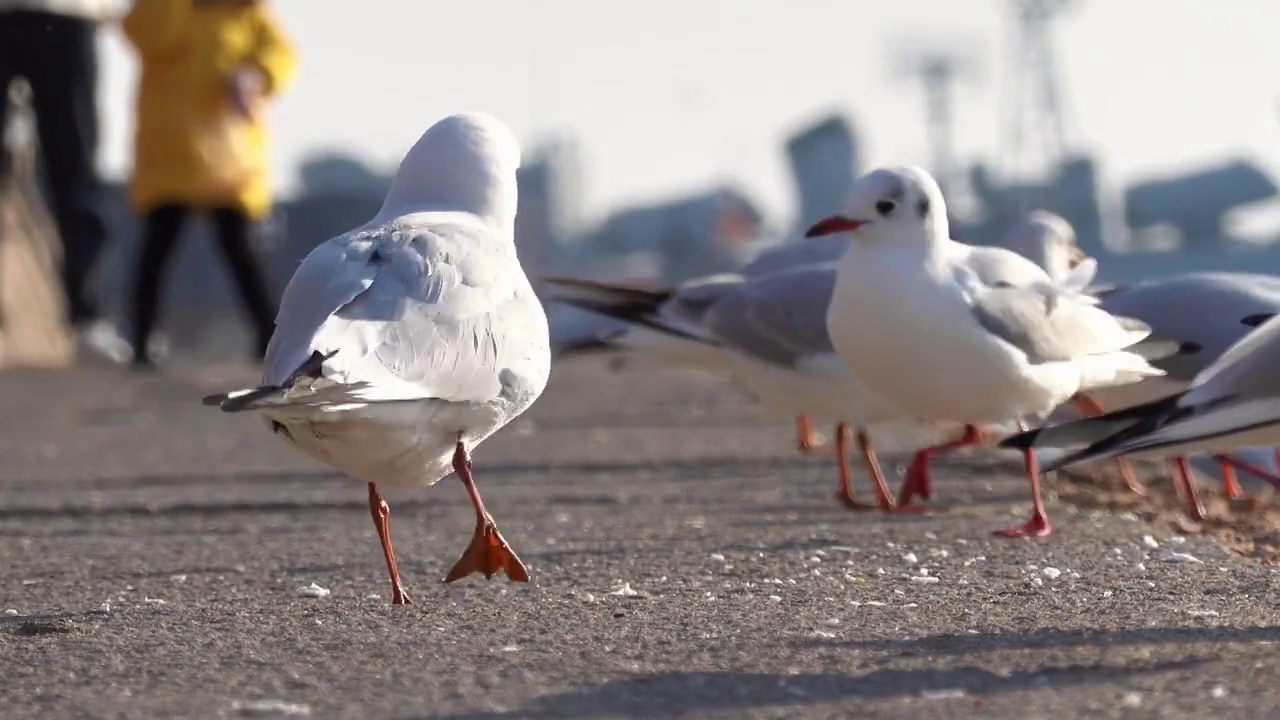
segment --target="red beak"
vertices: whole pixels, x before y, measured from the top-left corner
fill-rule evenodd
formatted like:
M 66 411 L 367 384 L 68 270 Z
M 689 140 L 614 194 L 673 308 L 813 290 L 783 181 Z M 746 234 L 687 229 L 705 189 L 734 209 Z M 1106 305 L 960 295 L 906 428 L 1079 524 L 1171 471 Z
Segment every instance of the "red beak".
M 837 215 L 824 218 L 813 225 L 805 234 L 806 238 L 825 236 L 845 232 L 852 232 L 869 223 L 869 221 L 851 218 Z

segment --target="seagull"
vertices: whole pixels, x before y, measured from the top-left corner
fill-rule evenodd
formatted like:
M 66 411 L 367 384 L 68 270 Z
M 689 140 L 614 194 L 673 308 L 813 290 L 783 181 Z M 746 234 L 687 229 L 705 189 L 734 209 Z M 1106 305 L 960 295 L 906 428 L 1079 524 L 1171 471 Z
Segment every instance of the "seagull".
M 882 168 L 860 178 L 851 195 L 847 213 L 820 220 L 806 233 L 812 237 L 850 232 L 854 241 L 841 261 L 827 319 L 832 344 L 853 373 L 878 395 L 918 420 L 997 422 L 1043 417 L 1084 390 L 1164 374 L 1131 348 L 1147 337 L 1151 330 L 1140 322 L 1115 317 L 1098 308 L 1095 299 L 1079 291 L 1096 270 L 1096 263 L 1081 263 L 1066 282 L 1054 283 L 1038 265 L 1004 248 L 970 246 L 950 239 L 944 200 L 935 180 L 921 168 Z M 1024 457 L 1033 499 L 1033 514 L 1026 522 L 1000 532 L 1007 536 L 1043 536 L 1052 530 L 1043 507 L 1035 455 L 1026 449 Z M 1022 266 L 1028 284 L 988 283 L 983 277 L 983 268 L 1001 264 Z
M 489 577 L 503 570 L 511 581 L 528 582 L 528 569 L 506 542 L 484 505 L 472 474 L 471 453 L 477 445 L 532 405 L 545 388 L 550 370 L 549 334 L 545 313 L 518 261 L 514 239 L 520 145 L 505 123 L 485 113 L 449 115 L 428 128 L 402 161 L 380 211 L 369 223 L 321 244 L 304 259 L 286 288 L 264 363 L 261 386 L 207 397 L 203 401 L 229 412 L 258 411 L 273 431 L 298 449 L 367 483 L 370 509 L 390 575 L 393 604 L 410 604 L 398 572 L 388 524 L 389 510 L 378 486 L 431 486 L 453 471 L 463 483 L 476 513 L 476 530 L 468 547 L 444 580 L 448 583 L 478 571 Z
M 873 398 L 835 356 L 825 328 L 825 312 L 835 280 L 835 263 L 812 265 L 798 264 L 779 271 L 751 276 L 724 274 L 695 279 L 672 290 L 657 292 L 570 278 L 550 278 L 543 280 L 558 291 L 554 299 L 631 324 L 642 331 L 665 333 L 671 341 L 701 348 L 683 353 L 684 358 L 696 358 L 699 365 L 707 362 L 733 376 L 768 407 L 796 418 L 802 436 L 811 415 L 835 423 L 835 449 L 840 479 L 839 500 L 850 509 L 896 509 L 863 423 L 872 418 L 900 417 Z M 853 493 L 847 461 L 850 433 L 848 421 L 855 421 L 858 445 L 877 493 L 875 506 L 860 502 Z
M 1061 216 L 1045 210 L 1035 210 L 1028 214 L 1025 220 L 1014 227 L 1005 237 L 1004 246 L 1030 260 L 1043 269 L 1050 279 L 1056 282 L 1065 281 L 1072 276 L 1074 268 L 1089 257 L 1078 246 L 1074 228 Z
M 736 377 L 768 406 L 803 418 L 816 417 L 833 424 L 840 483 L 837 499 L 850 509 L 917 510 L 922 508 L 896 503 L 891 497 L 870 438 L 869 426 L 899 423 L 906 417 L 861 383 L 836 355 L 825 325 L 825 313 L 835 284 L 837 268 L 835 262 L 800 267 L 744 281 L 709 309 L 703 322 L 707 336 L 722 348 Z M 853 494 L 847 460 L 850 435 L 854 435 L 877 496 L 875 506 L 860 503 Z
M 1164 455 L 1170 458 L 1185 493 L 1191 517 L 1201 521 L 1205 515 L 1190 478 L 1186 454 L 1171 453 L 1172 446 L 1163 445 L 1161 453 L 1129 451 L 1101 452 L 1092 447 L 1113 435 L 1139 434 L 1145 431 L 1140 421 L 1161 407 L 1170 412 L 1181 405 L 1172 401 L 1185 396 L 1206 397 L 1200 386 L 1247 342 L 1257 345 L 1264 327 L 1280 310 L 1280 278 L 1255 273 L 1198 272 L 1118 288 L 1101 299 L 1106 310 L 1146 321 L 1158 335 L 1182 341 L 1182 351 L 1171 357 L 1152 361 L 1167 374 L 1127 386 L 1108 388 L 1095 394 L 1112 412 L 1101 416 L 1048 427 L 1004 440 L 1002 446 L 1015 447 L 1089 443 L 1091 447 L 1065 456 L 1053 465 L 1057 466 L 1079 461 L 1071 458 Z M 1278 486 L 1280 477 L 1225 452 L 1242 447 L 1233 441 L 1219 447 L 1212 454 L 1224 471 L 1224 496 L 1238 498 L 1240 491 L 1230 471 L 1239 466 Z M 1275 327 L 1268 331 L 1273 335 L 1280 335 Z

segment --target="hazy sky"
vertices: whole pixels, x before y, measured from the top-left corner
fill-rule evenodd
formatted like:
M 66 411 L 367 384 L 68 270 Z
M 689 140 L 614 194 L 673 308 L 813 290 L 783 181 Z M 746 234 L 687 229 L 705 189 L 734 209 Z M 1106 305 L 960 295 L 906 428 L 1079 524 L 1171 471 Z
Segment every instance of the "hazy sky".
M 965 43 L 978 53 L 978 75 L 959 89 L 957 143 L 963 158 L 999 155 L 1003 128 L 1001 108 L 1011 30 L 1004 0 L 751 0 L 650 0 L 641 4 L 594 0 L 360 0 L 276 0 L 273 7 L 302 56 L 298 83 L 274 108 L 274 166 L 278 188 L 289 191 L 298 159 L 319 148 L 344 148 L 391 167 L 429 124 L 448 112 L 483 109 L 502 116 L 526 144 L 551 132 L 576 133 L 582 153 L 587 211 L 594 215 L 621 204 L 661 198 L 723 179 L 736 180 L 762 202 L 775 221 L 789 219 L 793 200 L 782 145 L 787 133 L 831 109 L 848 112 L 862 135 L 864 161 L 872 165 L 927 162 L 920 85 L 892 73 L 894 50 L 915 39 Z M 1057 26 L 1056 40 L 1071 144 L 1106 153 L 1105 181 L 1116 184 L 1242 153 L 1280 177 L 1280 42 L 1280 4 L 1272 0 L 1234 0 L 1224 3 L 1157 0 L 1088 0 L 1076 3 Z M 115 176 L 128 170 L 136 63 L 115 28 L 105 32 L 104 167 Z

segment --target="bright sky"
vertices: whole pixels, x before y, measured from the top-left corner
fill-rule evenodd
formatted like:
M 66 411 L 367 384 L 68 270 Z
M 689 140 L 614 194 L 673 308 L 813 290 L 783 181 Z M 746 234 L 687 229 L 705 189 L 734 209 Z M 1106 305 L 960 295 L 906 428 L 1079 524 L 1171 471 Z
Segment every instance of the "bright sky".
M 570 132 L 579 136 L 588 214 L 732 180 L 751 191 L 776 221 L 789 219 L 793 202 L 782 144 L 789 132 L 832 108 L 849 113 L 861 134 L 864 164 L 877 165 L 927 162 L 919 83 L 892 73 L 895 48 L 916 39 L 966 43 L 979 51 L 979 74 L 959 90 L 957 144 L 963 158 L 998 157 L 1002 132 L 1001 101 L 1010 31 L 1004 0 L 651 0 L 640 4 L 591 0 L 363 0 L 357 3 L 274 0 L 275 11 L 300 52 L 302 66 L 297 84 L 274 108 L 274 167 L 280 191 L 289 192 L 298 161 L 317 149 L 342 147 L 390 168 L 428 125 L 443 115 L 465 109 L 489 110 L 504 118 L 526 144 L 549 133 Z M 1105 177 L 1113 184 L 1222 160 L 1227 153 L 1251 156 L 1280 178 L 1279 3 L 1274 0 L 1232 0 L 1228 3 L 1157 0 L 1083 0 L 1059 22 L 1055 37 L 1072 142 L 1105 154 Z M 114 176 L 128 169 L 135 63 L 121 36 L 112 28 L 104 40 L 104 167 Z

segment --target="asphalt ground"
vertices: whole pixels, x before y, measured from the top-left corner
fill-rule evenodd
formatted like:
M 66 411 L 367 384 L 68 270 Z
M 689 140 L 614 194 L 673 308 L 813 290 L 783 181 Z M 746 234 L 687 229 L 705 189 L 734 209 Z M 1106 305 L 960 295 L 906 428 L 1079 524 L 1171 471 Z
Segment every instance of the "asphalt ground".
M 487 505 L 534 577 L 527 586 L 473 577 L 445 587 L 440 581 L 470 538 L 474 519 L 462 486 L 450 477 L 434 488 L 389 494 L 392 531 L 412 607 L 393 607 L 363 485 L 303 458 L 251 419 L 200 406 L 200 395 L 255 379 L 250 367 L 178 366 L 152 377 L 107 368 L 0 376 L 0 716 L 7 718 L 672 718 L 676 717 L 1257 718 L 1280 716 L 1277 570 L 1223 545 L 1220 533 L 1186 534 L 1167 511 L 1108 496 L 1109 490 L 1058 478 L 1048 484 L 1073 502 L 1051 501 L 1054 535 L 1035 540 L 995 538 L 990 531 L 1024 517 L 1029 503 L 1018 456 L 975 450 L 937 464 L 934 514 L 849 513 L 834 501 L 835 473 L 829 457 L 797 454 L 790 419 L 768 417 L 732 384 L 697 375 L 632 368 L 617 373 L 582 360 L 557 366 L 551 386 L 532 411 L 477 450 L 474 471 Z M 298 594 L 312 583 L 331 592 L 325 598 Z

